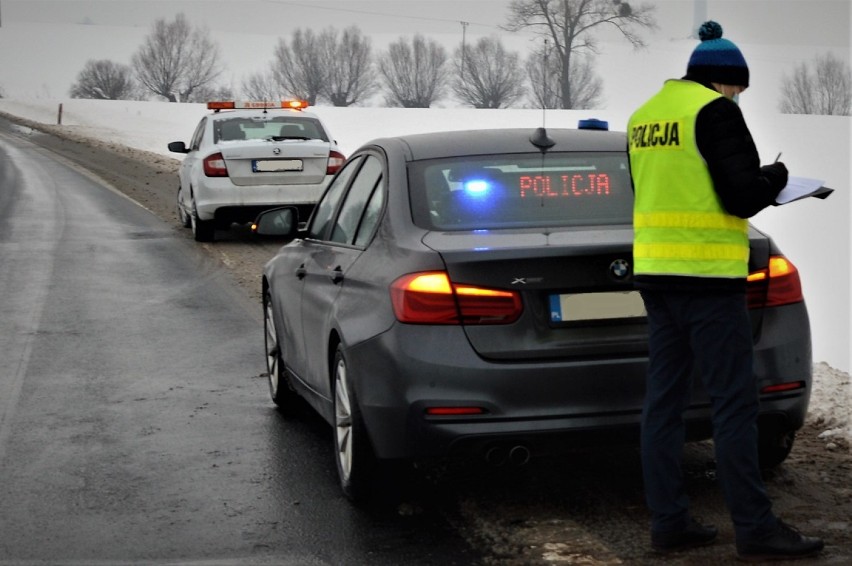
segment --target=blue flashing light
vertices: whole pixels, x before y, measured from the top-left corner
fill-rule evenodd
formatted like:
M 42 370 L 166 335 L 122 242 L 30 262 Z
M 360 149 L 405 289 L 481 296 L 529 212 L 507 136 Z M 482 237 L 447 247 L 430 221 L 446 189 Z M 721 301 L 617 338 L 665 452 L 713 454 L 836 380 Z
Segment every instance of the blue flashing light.
M 465 192 L 473 196 L 478 196 L 487 193 L 490 187 L 488 182 L 484 180 L 475 179 L 465 181 L 463 185 Z
M 607 121 L 594 118 L 587 119 L 579 120 L 578 125 L 578 129 L 605 130 L 609 130 Z

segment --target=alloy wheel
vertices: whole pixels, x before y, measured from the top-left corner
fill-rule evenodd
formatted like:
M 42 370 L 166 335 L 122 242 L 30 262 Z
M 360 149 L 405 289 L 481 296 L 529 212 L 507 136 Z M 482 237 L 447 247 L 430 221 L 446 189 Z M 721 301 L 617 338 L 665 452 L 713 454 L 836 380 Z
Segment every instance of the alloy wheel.
M 335 371 L 335 431 L 337 439 L 337 455 L 344 480 L 348 480 L 351 474 L 353 454 L 352 419 L 352 410 L 346 376 L 346 367 L 344 359 L 339 359 Z
M 277 336 L 274 323 L 271 300 L 265 300 L 265 339 L 266 361 L 270 391 L 272 398 L 276 399 L 279 387 L 279 348 Z

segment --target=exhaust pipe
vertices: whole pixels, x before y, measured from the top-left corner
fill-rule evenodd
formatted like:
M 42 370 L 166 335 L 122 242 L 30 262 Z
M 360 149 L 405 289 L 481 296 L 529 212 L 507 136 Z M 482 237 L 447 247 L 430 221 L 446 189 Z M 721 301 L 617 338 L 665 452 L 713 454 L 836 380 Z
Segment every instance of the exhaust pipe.
M 529 462 L 530 458 L 530 452 L 527 446 L 519 445 L 512 448 L 509 453 L 509 458 L 513 465 L 519 467 L 525 465 Z
M 485 458 L 486 462 L 490 465 L 497 467 L 503 466 L 506 462 L 508 457 L 507 451 L 501 446 L 493 446 L 486 451 Z
M 485 454 L 485 461 L 490 465 L 497 467 L 503 466 L 508 462 L 517 467 L 525 465 L 530 461 L 531 454 L 528 448 L 523 445 L 517 445 L 508 450 L 501 445 L 490 447 Z

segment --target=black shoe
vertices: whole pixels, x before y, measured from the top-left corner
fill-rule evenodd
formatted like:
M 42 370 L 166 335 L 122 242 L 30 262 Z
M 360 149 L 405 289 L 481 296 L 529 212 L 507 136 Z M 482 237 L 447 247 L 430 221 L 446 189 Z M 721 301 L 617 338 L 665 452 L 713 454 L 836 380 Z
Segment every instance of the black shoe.
M 756 562 L 760 561 L 792 559 L 812 556 L 820 552 L 824 546 L 823 540 L 815 537 L 806 537 L 797 530 L 779 520 L 777 528 L 760 538 L 744 541 L 737 541 L 737 553 L 740 560 Z
M 651 541 L 654 551 L 661 553 L 668 553 L 711 544 L 717 536 L 718 532 L 716 528 L 712 526 L 703 526 L 690 517 L 688 526 L 684 530 L 673 531 L 651 532 Z

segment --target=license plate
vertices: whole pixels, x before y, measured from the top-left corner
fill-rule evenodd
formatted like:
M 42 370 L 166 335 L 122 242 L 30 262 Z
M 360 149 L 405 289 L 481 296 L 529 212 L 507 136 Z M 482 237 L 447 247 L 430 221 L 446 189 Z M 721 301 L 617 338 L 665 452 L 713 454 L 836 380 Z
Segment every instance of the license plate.
M 252 164 L 253 172 L 276 172 L 299 171 L 303 171 L 303 164 L 302 160 L 254 160 Z
M 582 293 L 578 294 L 556 294 L 550 295 L 550 321 L 554 323 L 631 318 L 640 318 L 646 316 L 644 304 L 638 291 L 620 292 Z

